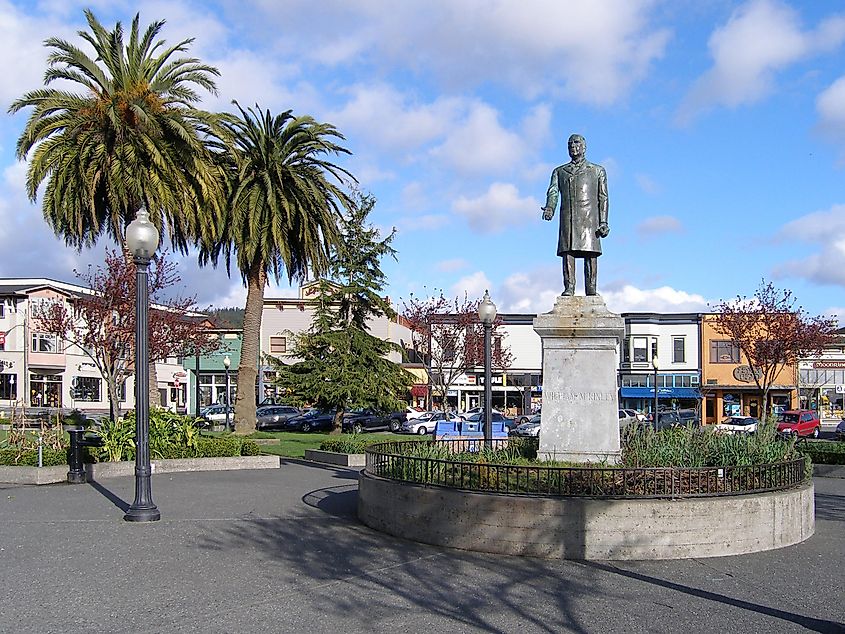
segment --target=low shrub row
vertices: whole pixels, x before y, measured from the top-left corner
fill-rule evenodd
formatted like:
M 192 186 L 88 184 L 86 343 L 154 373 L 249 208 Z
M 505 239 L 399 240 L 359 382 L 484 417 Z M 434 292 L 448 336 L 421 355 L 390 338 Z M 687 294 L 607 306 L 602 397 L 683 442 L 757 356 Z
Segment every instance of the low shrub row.
M 261 451 L 259 445 L 251 440 L 235 437 L 213 438 L 199 437 L 195 447 L 169 446 L 158 451 L 153 459 L 170 459 L 208 457 L 227 457 L 259 455 Z M 22 450 L 10 448 L 0 449 L 0 466 L 38 466 L 38 451 L 30 449 Z M 44 447 L 42 455 L 42 466 L 58 466 L 67 464 L 67 450 L 58 450 Z M 99 462 L 108 461 L 108 453 L 100 448 L 87 447 L 86 451 L 85 462 Z M 132 457 L 123 459 L 134 460 L 134 451 Z
M 810 458 L 814 464 L 845 465 L 845 441 L 808 441 L 798 443 L 799 450 Z
M 364 453 L 367 447 L 376 444 L 384 442 L 384 438 L 376 438 L 368 437 L 362 434 L 343 434 L 336 436 L 331 436 L 322 441 L 319 447 L 320 450 L 351 454 L 359 454 Z

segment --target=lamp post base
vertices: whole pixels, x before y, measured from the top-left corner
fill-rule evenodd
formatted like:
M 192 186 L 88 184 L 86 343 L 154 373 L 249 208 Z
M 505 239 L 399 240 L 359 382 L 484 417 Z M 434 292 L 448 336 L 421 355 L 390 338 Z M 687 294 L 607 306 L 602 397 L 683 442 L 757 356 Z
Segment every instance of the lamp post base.
M 154 505 L 151 506 L 137 507 L 133 505 L 128 510 L 124 516 L 123 520 L 130 522 L 150 522 L 160 520 L 161 515 L 159 509 Z

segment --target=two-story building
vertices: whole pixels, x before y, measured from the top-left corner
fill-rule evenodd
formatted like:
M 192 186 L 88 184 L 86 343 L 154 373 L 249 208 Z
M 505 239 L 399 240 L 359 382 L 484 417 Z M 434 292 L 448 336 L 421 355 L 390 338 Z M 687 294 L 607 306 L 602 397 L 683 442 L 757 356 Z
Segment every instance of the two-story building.
M 699 404 L 700 366 L 699 347 L 701 315 L 695 313 L 663 314 L 655 313 L 622 313 L 625 324 L 625 335 L 622 346 L 619 373 L 619 399 L 620 407 L 650 412 L 654 407 L 655 396 L 660 409 L 697 408 Z
M 81 286 L 44 278 L 0 278 L 0 407 L 6 410 L 23 407 L 72 409 L 76 408 L 91 412 L 107 412 L 109 408 L 107 386 L 91 358 L 80 348 L 42 330 L 37 317 L 42 307 L 54 302 L 64 302 L 91 291 Z M 175 358 L 156 363 L 157 385 L 164 407 L 177 407 L 184 402 L 184 390 L 177 389 L 184 370 Z M 119 393 L 120 406 L 123 410 L 134 408 L 134 377 L 130 374 Z
M 703 423 L 714 424 L 731 415 L 746 415 L 757 417 L 762 415 L 763 395 L 756 382 L 753 374 L 756 370 L 750 367 L 737 346 L 714 327 L 716 315 L 704 314 L 701 321 L 702 395 L 704 407 Z M 797 365 L 788 365 L 778 373 L 769 392 L 768 412 L 777 412 L 797 406 Z

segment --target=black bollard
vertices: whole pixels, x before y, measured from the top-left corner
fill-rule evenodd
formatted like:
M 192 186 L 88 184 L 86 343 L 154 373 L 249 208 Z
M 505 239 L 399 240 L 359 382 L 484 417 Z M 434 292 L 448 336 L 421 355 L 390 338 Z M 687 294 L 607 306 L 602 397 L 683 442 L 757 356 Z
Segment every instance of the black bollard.
M 83 448 L 81 442 L 84 429 L 66 429 L 70 436 L 70 446 L 68 452 L 68 458 L 69 470 L 67 474 L 67 481 L 71 484 L 78 484 L 86 482 L 86 474 L 84 468 L 82 453 Z

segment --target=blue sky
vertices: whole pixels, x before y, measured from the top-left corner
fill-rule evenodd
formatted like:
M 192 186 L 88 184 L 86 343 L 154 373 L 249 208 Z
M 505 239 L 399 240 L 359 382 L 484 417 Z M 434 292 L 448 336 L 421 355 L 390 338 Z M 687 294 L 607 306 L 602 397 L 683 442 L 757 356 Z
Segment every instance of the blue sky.
M 5 61 L 0 97 L 4 104 L 41 85 L 46 55 L 43 39 L 55 35 L 78 41 L 75 32 L 84 26 L 82 9 L 89 6 L 104 24 L 129 23 L 138 10 L 143 24 L 166 18 L 163 35 L 169 42 L 196 36 L 192 53 L 220 69 L 219 94 L 205 98 L 206 109 L 231 109 L 230 100 L 308 115 L 337 125 L 353 155 L 344 163 L 378 200 L 372 220 L 382 228 L 397 227 L 398 262 L 385 262 L 394 301 L 435 289 L 478 298 L 486 287 L 502 312 L 547 312 L 562 289 L 560 260 L 556 255 L 557 221 L 543 222 L 540 211 L 552 168 L 567 161 L 566 138 L 575 131 L 586 136 L 588 159 L 606 166 L 609 184 L 611 232 L 599 262 L 599 289 L 612 311 L 699 311 L 723 298 L 751 294 L 763 278 L 791 290 L 810 313 L 845 316 L 845 172 L 845 5 L 833 0 L 731 2 L 726 0 L 508 1 L 245 0 L 140 2 L 52 0 L 0 2 L 0 54 Z M 74 282 L 73 269 L 100 260 L 102 247 L 76 254 L 54 238 L 24 193 L 25 164 L 15 162 L 14 146 L 27 114 L 0 117 L 0 276 L 48 276 Z M 237 274 L 230 280 L 224 270 L 199 269 L 189 256 L 181 264 L 182 276 L 201 305 L 242 305 L 246 294 Z M 293 295 L 284 282 L 267 296 Z

